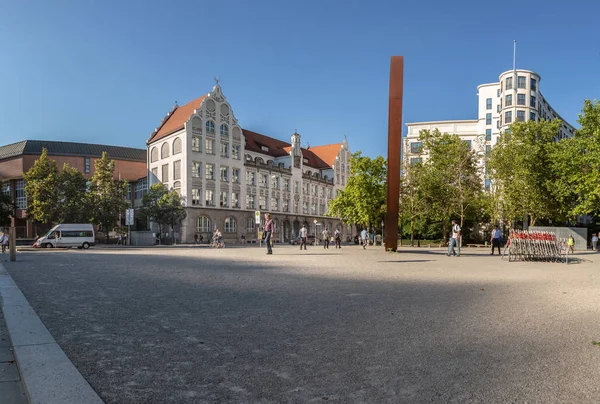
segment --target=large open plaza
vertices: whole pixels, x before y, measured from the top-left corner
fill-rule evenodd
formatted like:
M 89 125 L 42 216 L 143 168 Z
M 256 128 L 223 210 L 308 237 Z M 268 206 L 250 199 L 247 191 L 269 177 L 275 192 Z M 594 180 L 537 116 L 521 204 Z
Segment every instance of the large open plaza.
M 48 250 L 19 253 L 17 261 L 2 263 L 65 353 L 105 403 L 288 403 L 563 402 L 592 403 L 600 401 L 600 347 L 592 343 L 600 339 L 599 315 L 600 295 L 597 255 L 583 252 L 573 264 L 509 262 L 489 254 L 489 249 L 463 249 L 462 257 L 446 257 L 444 249 L 402 248 L 400 253 L 386 253 L 381 248 L 346 245 L 340 250 L 315 246 L 301 252 L 296 246 L 276 246 L 271 257 L 258 247 L 211 249 L 205 247 L 155 248 L 100 248 L 87 250 Z

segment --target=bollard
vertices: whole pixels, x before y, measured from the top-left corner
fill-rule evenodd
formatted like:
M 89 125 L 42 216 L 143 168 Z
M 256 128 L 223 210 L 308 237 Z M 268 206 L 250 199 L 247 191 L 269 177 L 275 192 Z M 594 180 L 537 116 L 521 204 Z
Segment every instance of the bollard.
M 15 228 L 13 227 L 12 226 L 9 235 L 9 251 L 10 261 L 16 261 L 16 245 Z

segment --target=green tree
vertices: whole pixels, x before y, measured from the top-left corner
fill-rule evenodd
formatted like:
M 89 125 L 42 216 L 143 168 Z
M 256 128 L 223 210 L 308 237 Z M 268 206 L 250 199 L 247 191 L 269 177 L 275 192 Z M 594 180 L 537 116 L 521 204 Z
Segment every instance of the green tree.
M 362 226 L 370 226 L 381 222 L 385 214 L 387 185 L 387 170 L 386 161 L 383 157 L 379 156 L 374 159 L 364 156 L 358 151 L 351 156 L 350 163 L 350 172 L 345 189 L 338 194 L 329 204 L 328 215 L 338 217 L 347 223 L 352 223 Z
M 488 163 L 495 190 L 501 200 L 503 212 L 506 219 L 513 220 L 529 216 L 532 227 L 540 219 L 551 219 L 559 217 L 561 213 L 561 205 L 553 188 L 557 178 L 553 173 L 553 155 L 557 144 L 555 140 L 561 126 L 561 120 L 551 121 L 531 121 L 514 123 L 510 128 L 510 132 L 505 132 L 499 139 L 493 149 Z
M 33 167 L 23 174 L 23 178 L 26 180 L 25 191 L 28 203 L 27 212 L 28 216 L 33 220 L 44 224 L 54 223 L 58 220 L 60 207 L 58 187 L 59 177 L 57 166 L 55 161 L 48 158 L 48 151 L 44 148 L 41 155 L 34 163 Z
M 0 189 L 0 226 L 5 226 L 9 225 L 11 221 L 11 217 L 13 216 L 14 212 L 14 205 L 12 201 L 11 196 L 7 193 L 1 192 L 4 191 Z
M 420 139 L 423 143 L 423 152 L 427 157 L 423 164 L 422 183 L 423 194 L 428 202 L 429 210 L 428 215 L 441 221 L 443 225 L 443 236 L 446 237 L 446 230 L 452 217 L 458 216 L 462 228 L 466 220 L 473 221 L 477 220 L 483 187 L 476 153 L 470 148 L 469 144 L 454 134 L 440 133 L 437 129 L 432 131 L 424 130 L 420 132 Z
M 151 186 L 147 194 L 144 195 L 142 202 L 141 213 L 149 219 L 159 225 L 159 233 L 162 234 L 164 226 L 170 226 L 173 233 L 177 225 L 187 216 L 180 195 L 175 191 L 169 191 L 162 183 L 156 183 Z
M 414 244 L 414 240 L 415 232 L 422 233 L 426 224 L 426 215 L 429 210 L 427 201 L 424 195 L 425 187 L 423 182 L 425 178 L 424 174 L 425 170 L 421 163 L 414 164 L 405 164 L 403 170 L 404 174 L 401 179 L 400 198 L 400 213 L 399 218 L 403 229 L 408 228 L 408 233 L 412 247 Z
M 90 209 L 90 217 L 93 223 L 101 226 L 106 232 L 106 237 L 108 241 L 108 233 L 116 227 L 119 216 L 130 204 L 125 199 L 127 188 L 127 182 L 123 180 L 114 180 L 114 161 L 110 159 L 107 153 L 103 152 L 101 159 L 96 160 L 95 165 L 95 171 L 92 177 L 89 185 L 88 202 Z
M 570 219 L 574 219 L 578 215 L 597 215 L 600 211 L 600 101 L 585 100 L 583 109 L 578 121 L 581 125 L 580 129 L 576 131 L 573 137 L 560 140 L 554 149 L 552 154 L 554 183 L 552 189 L 555 197 L 559 200 L 562 214 Z
M 61 202 L 58 211 L 58 217 L 60 222 L 65 223 L 88 223 L 90 220 L 90 212 L 87 195 L 87 180 L 80 171 L 66 163 L 65 163 L 58 177 L 58 195 Z

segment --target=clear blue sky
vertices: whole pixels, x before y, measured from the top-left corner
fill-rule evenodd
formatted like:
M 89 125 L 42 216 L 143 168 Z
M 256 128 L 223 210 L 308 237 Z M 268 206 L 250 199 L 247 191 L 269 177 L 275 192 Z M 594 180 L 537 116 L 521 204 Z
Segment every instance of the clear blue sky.
M 2 2 L 0 85 L 0 145 L 27 139 L 51 139 L 145 147 L 145 141 L 176 100 L 180 105 L 211 90 L 216 75 L 242 126 L 287 141 L 295 128 L 311 145 L 338 142 L 347 134 L 351 149 L 374 155 L 387 153 L 387 106 L 390 55 L 405 55 L 404 122 L 431 120 L 476 118 L 476 85 L 496 81 L 500 73 L 511 68 L 513 39 L 518 41 L 517 67 L 537 71 L 542 77 L 540 87 L 546 98 L 566 120 L 575 125 L 584 98 L 600 98 L 600 37 L 598 33 L 599 0 L 583 0 L 578 2 L 509 0 L 501 2 L 461 1 L 288 1 L 152 1 L 30 0 Z

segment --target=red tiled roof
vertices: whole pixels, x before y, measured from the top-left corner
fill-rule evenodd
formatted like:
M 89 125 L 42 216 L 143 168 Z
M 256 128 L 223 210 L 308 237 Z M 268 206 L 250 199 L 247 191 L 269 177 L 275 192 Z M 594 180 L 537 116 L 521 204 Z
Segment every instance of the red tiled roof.
M 190 117 L 196 109 L 198 109 L 203 101 L 208 95 L 204 95 L 182 106 L 176 108 L 163 122 L 156 133 L 155 132 L 147 142 L 150 143 L 165 137 L 183 128 L 185 123 Z
M 242 129 L 246 141 L 245 148 L 247 150 L 272 156 L 277 157 L 288 155 L 289 151 L 285 149 L 292 145 L 283 141 L 260 134 L 246 129 Z M 262 150 L 262 146 L 268 147 L 269 151 Z
M 322 161 L 329 167 L 332 167 L 338 155 L 339 151 L 342 146 L 342 143 L 333 144 L 318 146 L 310 147 L 309 151 L 313 153 Z

